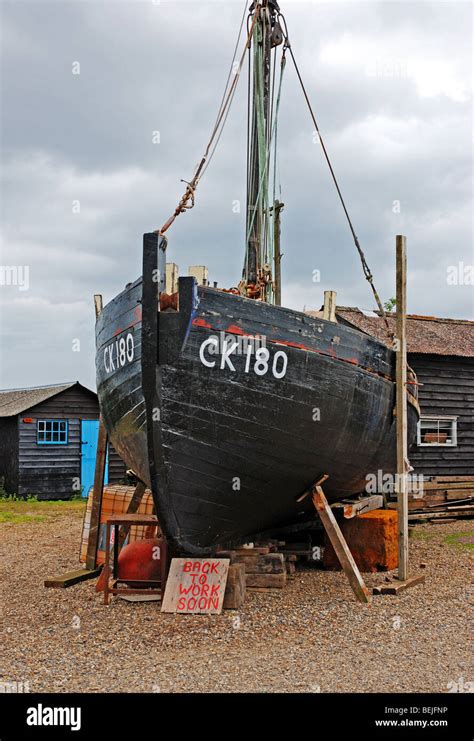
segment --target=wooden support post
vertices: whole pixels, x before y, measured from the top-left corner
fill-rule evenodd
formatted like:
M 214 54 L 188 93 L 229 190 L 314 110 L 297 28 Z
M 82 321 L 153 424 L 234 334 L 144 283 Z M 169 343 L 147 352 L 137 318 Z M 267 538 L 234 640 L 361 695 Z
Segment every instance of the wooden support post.
M 313 483 L 312 487 L 305 492 L 296 499 L 296 502 L 299 503 L 303 501 L 307 496 L 313 493 L 314 487 L 320 485 L 329 478 L 329 474 L 323 474 L 320 478 Z
M 314 505 L 344 571 L 348 579 L 352 589 L 358 601 L 365 603 L 369 603 L 371 599 L 370 593 L 363 580 L 359 570 L 349 549 L 342 533 L 321 487 L 317 484 L 313 489 L 312 496 Z
M 406 246 L 406 236 L 397 235 L 396 240 L 396 305 L 397 309 L 396 328 L 396 421 L 397 443 L 397 491 L 398 513 L 398 578 L 402 581 L 408 580 L 408 502 L 407 479 L 408 458 L 407 435 L 407 407 L 406 384 L 407 380 L 406 311 L 406 271 L 407 267 Z
M 337 322 L 336 315 L 336 307 L 337 293 L 334 291 L 328 290 L 324 292 L 323 319 L 333 322 Z
M 92 500 L 91 516 L 86 558 L 86 568 L 91 570 L 96 567 L 97 549 L 99 536 L 100 520 L 105 472 L 107 445 L 108 437 L 101 418 L 99 422 L 98 440 Z
M 101 418 L 100 417 L 99 424 L 98 439 L 92 501 L 91 515 L 86 558 L 86 569 L 93 570 L 97 567 L 97 549 L 99 536 L 100 520 L 107 449 L 107 434 Z M 100 316 L 103 307 L 102 296 L 99 294 L 94 295 L 94 300 L 96 319 Z
M 280 239 L 281 234 L 280 221 L 280 213 L 284 206 L 285 205 L 277 200 L 275 200 L 273 208 L 274 210 L 274 274 L 275 296 L 275 305 L 281 306 L 281 262 Z

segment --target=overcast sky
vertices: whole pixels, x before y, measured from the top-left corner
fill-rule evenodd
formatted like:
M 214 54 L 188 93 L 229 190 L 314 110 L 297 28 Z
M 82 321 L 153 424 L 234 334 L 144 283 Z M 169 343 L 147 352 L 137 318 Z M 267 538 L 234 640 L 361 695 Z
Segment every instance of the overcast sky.
M 19 285 L 4 285 L 6 272 L 0 273 L 0 388 L 78 380 L 95 389 L 93 293 L 103 293 L 105 303 L 140 273 L 142 234 L 160 226 L 173 211 L 184 189 L 180 179 L 190 179 L 206 145 L 223 90 L 243 10 L 242 0 L 146 2 L 24 2 L 1 2 L 2 96 L 2 239 L 1 266 L 16 266 Z M 473 259 L 472 186 L 472 99 L 473 5 L 469 2 L 282 2 L 294 51 L 364 251 L 384 301 L 394 295 L 394 235 L 407 234 L 409 255 L 408 307 L 411 313 L 473 319 L 473 287 L 468 282 Z M 289 63 L 284 82 L 279 132 L 282 196 L 283 304 L 298 309 L 320 308 L 325 288 L 336 290 L 339 304 L 373 310 L 374 304 L 331 181 L 293 70 Z M 243 75 L 219 148 L 199 187 L 195 209 L 180 217 L 169 232 L 168 260 L 178 263 L 182 275 L 190 264 L 207 264 L 212 279 L 222 286 L 236 285 L 241 275 L 244 246 L 244 213 L 234 213 L 234 201 L 245 202 L 246 79 Z M 312 282 L 315 269 L 321 272 L 321 283 Z

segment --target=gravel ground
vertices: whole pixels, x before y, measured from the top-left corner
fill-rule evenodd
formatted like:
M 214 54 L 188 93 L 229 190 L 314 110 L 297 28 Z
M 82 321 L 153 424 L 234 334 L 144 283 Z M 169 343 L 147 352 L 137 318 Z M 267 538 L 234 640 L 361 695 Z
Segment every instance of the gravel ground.
M 82 518 L 79 508 L 49 506 L 43 521 L 7 522 L 1 525 L 0 557 L 4 572 L 2 595 L 0 681 L 28 682 L 30 692 L 213 692 L 445 692 L 474 678 L 468 645 L 468 614 L 474 593 L 469 584 L 472 562 L 466 545 L 455 545 L 456 535 L 474 535 L 474 521 L 418 526 L 410 542 L 412 572 L 420 572 L 419 563 L 425 563 L 426 583 L 396 596 L 375 596 L 370 607 L 356 603 L 343 574 L 312 569 L 300 571 L 283 591 L 249 594 L 241 611 L 226 611 L 220 616 L 161 615 L 158 604 L 132 604 L 119 600 L 105 608 L 91 581 L 63 590 L 44 589 L 43 578 L 77 567 Z M 385 580 L 385 574 L 366 575 L 370 586 Z

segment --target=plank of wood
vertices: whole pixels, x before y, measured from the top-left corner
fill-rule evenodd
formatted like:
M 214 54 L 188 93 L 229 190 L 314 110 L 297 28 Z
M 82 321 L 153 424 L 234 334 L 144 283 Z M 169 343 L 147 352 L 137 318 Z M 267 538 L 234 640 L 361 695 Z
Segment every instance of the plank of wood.
M 441 483 L 462 482 L 466 482 L 471 483 L 474 487 L 474 476 L 463 476 L 455 475 L 451 476 L 445 475 L 447 476 L 440 476 L 432 477 L 428 483 L 436 482 Z
M 286 573 L 285 558 L 282 553 L 272 553 L 260 556 L 258 559 L 255 573 L 278 574 Z M 246 570 L 250 572 L 250 569 Z
M 225 591 L 223 605 L 223 609 L 227 609 L 236 610 L 240 608 L 243 604 L 245 600 L 245 593 L 242 588 L 235 584 L 230 585 L 228 584 Z
M 227 579 L 227 584 L 233 584 L 239 582 L 245 586 L 245 579 L 246 569 L 244 564 L 240 563 L 238 564 L 231 564 L 229 567 Z
M 108 439 L 105 427 L 100 417 L 98 436 L 98 441 L 94 479 L 90 520 L 90 524 L 86 557 L 86 568 L 92 571 L 96 566 L 97 550 L 99 534 L 105 470 L 107 443 Z
M 461 497 L 457 496 L 454 494 L 449 494 L 446 498 L 450 505 L 457 504 L 461 504 L 471 502 L 474 496 L 474 491 L 471 496 L 465 497 Z
M 383 495 L 372 495 L 349 503 L 339 502 L 333 505 L 332 504 L 332 509 L 338 513 L 342 512 L 345 519 L 351 519 L 366 512 L 381 508 L 383 507 Z
M 418 584 L 425 582 L 425 575 L 417 575 L 419 576 L 414 576 L 402 581 L 397 579 L 390 583 L 379 585 L 373 588 L 373 594 L 382 594 L 397 595 L 401 592 Z
M 246 574 L 246 588 L 253 588 L 255 587 L 273 589 L 280 589 L 286 587 L 287 577 L 286 573 L 280 574 Z
M 326 290 L 324 293 L 323 319 L 333 322 L 337 322 L 336 316 L 336 312 L 337 292 L 330 290 Z
M 239 564 L 240 563 L 245 565 L 246 574 L 269 573 L 285 573 L 285 563 L 283 553 L 267 553 L 269 554 L 257 555 L 249 554 L 251 555 L 236 554 L 231 561 L 231 563 Z
M 396 337 L 397 341 L 396 354 L 396 427 L 397 449 L 397 491 L 398 513 L 398 572 L 400 580 L 406 580 L 408 576 L 408 504 L 407 481 L 408 448 L 407 439 L 407 351 L 406 328 L 406 273 L 407 269 L 406 238 L 402 235 L 396 235 Z
M 357 599 L 361 602 L 366 603 L 370 602 L 370 593 L 363 580 L 359 570 L 349 549 L 333 513 L 328 503 L 321 487 L 318 484 L 314 489 L 312 497 L 314 505 L 319 515 L 328 536 Z
M 58 576 L 48 577 L 44 582 L 44 586 L 48 588 L 66 588 L 80 582 L 99 576 L 102 567 L 98 567 L 93 569 L 82 568 L 70 571 Z
M 306 497 L 313 493 L 313 490 L 315 486 L 320 485 L 326 480 L 330 477 L 329 476 L 328 474 L 324 474 L 316 481 L 314 483 L 311 488 L 310 488 L 296 499 L 296 502 L 299 503 L 303 501 Z
M 466 498 L 458 499 L 454 498 L 448 499 L 443 502 L 433 502 L 429 501 L 427 507 L 429 509 L 435 510 L 443 507 L 447 509 L 457 506 L 463 506 L 468 504 L 472 502 L 473 497 L 468 497 Z
M 442 512 L 429 510 L 425 510 L 423 513 L 417 514 L 410 514 L 409 517 L 410 521 L 416 521 L 436 519 L 450 517 L 450 518 L 454 517 L 459 518 L 463 517 L 470 518 L 474 517 L 474 506 L 469 505 L 464 507 L 452 508 L 447 508 Z
M 157 594 L 146 594 L 146 590 L 144 588 L 144 594 L 135 594 L 127 595 L 122 593 L 122 594 L 117 595 L 118 599 L 133 603 L 154 602 L 161 602 L 161 595 Z
M 234 554 L 231 563 L 234 564 L 241 564 L 245 565 L 246 572 L 255 572 L 257 569 L 257 567 L 259 556 L 258 554 L 252 555 Z M 222 553 L 218 555 L 223 555 Z
M 245 601 L 246 591 L 245 564 L 234 564 L 229 566 L 228 574 L 224 597 L 223 608 L 226 609 L 239 609 Z
M 102 312 L 103 308 L 103 298 L 101 294 L 95 294 L 94 297 L 94 302 L 96 318 L 98 318 Z
M 423 492 L 434 491 L 445 491 L 470 489 L 474 489 L 474 484 L 473 479 L 469 481 L 443 482 L 423 482 L 422 490 Z

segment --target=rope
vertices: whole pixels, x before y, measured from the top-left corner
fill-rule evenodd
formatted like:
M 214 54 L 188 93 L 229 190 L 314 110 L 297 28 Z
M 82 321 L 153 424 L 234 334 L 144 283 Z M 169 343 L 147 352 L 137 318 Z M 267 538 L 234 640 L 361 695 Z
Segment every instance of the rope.
M 215 127 L 214 125 L 213 133 L 216 131 L 218 124 L 219 117 L 221 113 L 224 104 L 225 96 L 231 77 L 233 68 L 233 64 L 236 56 L 244 22 L 247 14 L 247 0 L 245 0 L 243 13 L 235 46 L 232 58 L 226 83 L 222 97 L 216 120 Z
M 356 247 L 360 258 L 364 275 L 370 285 L 380 313 L 385 323 L 387 332 L 392 339 L 394 336 L 389 324 L 386 314 L 379 296 L 374 284 L 372 275 L 354 228 L 344 200 L 335 174 L 323 139 L 313 110 L 297 64 L 289 41 L 286 21 L 283 15 L 280 14 L 285 26 L 286 36 L 286 41 L 308 108 L 322 147 L 324 155 L 340 200 Z
M 254 26 L 259 16 L 260 10 L 258 5 L 248 33 L 246 42 L 239 63 L 238 68 L 231 85 L 227 92 L 228 84 L 230 79 L 231 71 L 229 74 L 226 86 L 213 130 L 202 159 L 198 165 L 190 182 L 182 181 L 187 183 L 187 187 L 174 212 L 160 229 L 155 232 L 163 235 L 173 223 L 179 214 L 183 213 L 187 210 L 193 208 L 195 201 L 195 192 L 200 179 L 207 168 L 213 156 L 226 122 L 229 111 L 232 103 L 246 53 L 250 45 Z M 236 47 L 238 46 L 243 24 L 242 21 Z M 219 131 L 217 139 L 210 155 L 209 155 L 218 131 Z M 232 62 L 231 69 L 234 67 Z
M 276 195 L 277 165 L 277 150 L 278 128 L 278 120 L 281 96 L 282 82 L 283 73 L 286 65 L 286 46 L 283 50 L 281 62 L 280 78 L 275 111 L 274 145 L 273 174 L 273 204 L 275 203 Z M 279 188 L 281 196 L 281 183 Z

